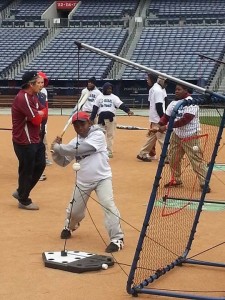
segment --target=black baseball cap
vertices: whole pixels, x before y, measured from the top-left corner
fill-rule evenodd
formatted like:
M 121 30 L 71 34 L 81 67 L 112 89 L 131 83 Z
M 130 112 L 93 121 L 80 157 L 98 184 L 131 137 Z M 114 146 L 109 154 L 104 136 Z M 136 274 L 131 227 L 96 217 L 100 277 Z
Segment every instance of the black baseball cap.
M 106 93 L 107 89 L 111 87 L 112 89 L 113 87 L 113 86 L 110 82 L 106 82 L 103 86 L 102 88 L 103 92 L 103 94 Z
M 150 73 L 147 74 L 148 78 L 153 82 L 151 83 L 156 83 L 157 81 L 157 75 Z
M 36 71 L 28 71 L 24 73 L 22 77 L 22 87 L 26 86 L 28 83 L 36 80 L 38 76 L 38 72 Z
M 92 77 L 88 79 L 88 82 L 92 83 L 92 84 L 96 85 L 96 78 L 94 77 Z

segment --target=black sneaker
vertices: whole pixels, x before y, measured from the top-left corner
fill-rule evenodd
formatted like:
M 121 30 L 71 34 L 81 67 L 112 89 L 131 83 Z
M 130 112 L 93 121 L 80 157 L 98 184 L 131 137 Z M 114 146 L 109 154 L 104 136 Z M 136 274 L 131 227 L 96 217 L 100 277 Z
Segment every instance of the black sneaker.
M 211 188 L 208 186 L 207 185 L 206 193 L 210 193 L 211 192 Z M 203 191 L 204 187 L 204 185 L 200 185 L 201 190 Z
M 142 157 L 139 155 L 137 155 L 137 159 L 138 159 L 145 162 L 151 162 L 152 161 L 148 156 L 144 157 Z
M 124 245 L 123 239 L 118 239 L 120 240 L 112 240 L 105 250 L 105 252 L 109 253 L 116 252 L 117 252 L 123 249 Z
M 163 186 L 166 188 L 168 188 L 180 186 L 183 184 L 182 181 L 181 181 L 172 180 Z
M 66 229 L 63 229 L 60 236 L 62 240 L 63 239 L 67 239 L 71 238 L 71 234 L 70 230 Z

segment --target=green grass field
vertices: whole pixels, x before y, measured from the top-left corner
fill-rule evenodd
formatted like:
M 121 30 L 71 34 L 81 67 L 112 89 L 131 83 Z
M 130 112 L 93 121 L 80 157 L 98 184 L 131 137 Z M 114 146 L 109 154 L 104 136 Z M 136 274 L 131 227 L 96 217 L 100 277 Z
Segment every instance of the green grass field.
M 219 116 L 201 116 L 200 119 L 200 123 L 203 124 L 215 126 L 219 127 L 219 126 L 221 122 L 221 117 Z

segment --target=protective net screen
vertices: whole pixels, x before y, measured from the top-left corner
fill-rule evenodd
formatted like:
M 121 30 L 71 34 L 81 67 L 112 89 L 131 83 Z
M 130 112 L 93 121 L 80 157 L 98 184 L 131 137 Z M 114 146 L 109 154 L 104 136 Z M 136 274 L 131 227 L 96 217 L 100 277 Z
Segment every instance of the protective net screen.
M 188 252 L 187 246 L 191 233 L 203 188 L 205 187 L 205 179 L 211 159 L 212 153 L 214 149 L 219 127 L 223 113 L 223 109 L 215 106 L 203 106 L 199 108 L 200 128 L 196 126 L 195 133 L 189 134 L 194 129 L 186 127 L 187 136 L 178 136 L 179 131 L 173 130 L 167 150 L 167 158 L 170 164 L 164 164 L 156 195 L 155 200 L 139 255 L 133 281 L 134 286 L 139 285 L 144 281 L 173 262 L 183 255 L 186 250 Z

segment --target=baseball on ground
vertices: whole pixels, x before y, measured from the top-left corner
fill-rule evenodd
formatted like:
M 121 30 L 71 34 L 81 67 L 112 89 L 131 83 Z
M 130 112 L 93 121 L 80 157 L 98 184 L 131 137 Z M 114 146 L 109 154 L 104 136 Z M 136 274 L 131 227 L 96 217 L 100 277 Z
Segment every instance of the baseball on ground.
M 108 264 L 102 264 L 102 269 L 106 270 L 107 268 L 108 270 Z

